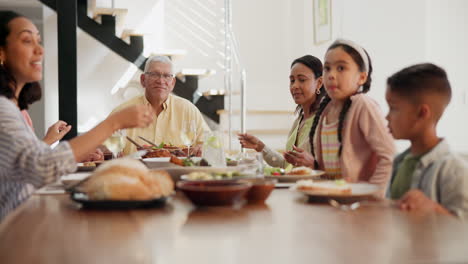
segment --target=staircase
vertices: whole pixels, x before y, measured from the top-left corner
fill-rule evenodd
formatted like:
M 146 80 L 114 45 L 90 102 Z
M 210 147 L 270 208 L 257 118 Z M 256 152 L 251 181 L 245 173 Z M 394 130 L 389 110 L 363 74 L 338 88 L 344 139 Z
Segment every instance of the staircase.
M 77 0 L 76 10 L 77 26 L 121 57 L 137 66 L 139 69 L 143 70 L 147 59 L 143 54 L 143 35 L 136 33 L 129 29 L 122 29 L 123 19 L 128 15 L 126 9 L 88 7 L 88 0 Z M 209 76 L 214 73 L 208 70 L 202 71 L 191 71 L 183 70 L 176 74 L 177 81 L 173 91 L 176 94 L 194 103 L 203 114 L 217 123 L 221 122 L 217 111 L 224 108 L 224 93 L 212 93 L 199 95 L 197 94 L 199 78 Z M 59 93 L 59 101 L 68 108 L 66 112 L 75 112 L 75 118 L 68 117 L 67 120 L 77 120 L 76 115 L 76 98 L 72 99 L 73 95 L 69 92 L 65 93 Z M 57 12 L 61 11 L 57 8 L 57 2 L 62 0 L 41 0 L 39 1 Z M 62 91 L 61 87 L 63 82 L 59 79 L 59 90 Z M 69 137 L 74 137 L 77 133 L 72 131 Z M 78 124 L 71 122 L 72 127 L 76 128 Z M 59 112 L 63 112 L 62 105 L 61 103 Z M 74 111 L 70 111 L 72 107 L 75 107 Z M 59 29 L 59 39 L 61 38 Z M 76 81 L 76 71 L 74 78 Z M 165 54 L 171 56 L 171 54 Z

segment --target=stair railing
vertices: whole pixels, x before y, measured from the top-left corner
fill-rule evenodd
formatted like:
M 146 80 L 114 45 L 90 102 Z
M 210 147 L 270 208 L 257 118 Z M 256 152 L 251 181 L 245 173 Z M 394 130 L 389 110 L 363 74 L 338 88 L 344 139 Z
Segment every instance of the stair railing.
M 232 86 L 233 82 L 232 75 L 232 58 L 233 56 L 239 69 L 240 77 L 241 110 L 241 130 L 240 128 L 241 133 L 246 133 L 246 96 L 247 88 L 246 71 L 241 61 L 238 42 L 232 29 L 232 5 L 231 0 L 225 0 L 225 70 L 225 79 L 224 77 L 225 89 L 229 95 L 228 112 L 228 137 L 229 143 L 228 148 L 231 153 L 232 149 L 232 117 L 233 113 L 232 104 Z

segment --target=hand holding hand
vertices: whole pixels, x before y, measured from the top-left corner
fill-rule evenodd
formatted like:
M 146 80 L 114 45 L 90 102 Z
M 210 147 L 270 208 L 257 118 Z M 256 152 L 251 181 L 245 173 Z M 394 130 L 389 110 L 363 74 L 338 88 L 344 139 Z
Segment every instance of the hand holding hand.
M 56 123 L 49 127 L 44 138 L 43 137 L 43 141 L 49 145 L 51 145 L 57 141 L 62 139 L 71 129 L 71 125 L 67 125 L 67 123 L 61 120 L 60 120 L 56 122 Z
M 283 156 L 287 162 L 295 166 L 304 166 L 312 168 L 314 168 L 314 165 L 315 159 L 311 154 L 307 152 L 303 149 L 293 146 L 293 151 L 289 151 L 285 152 Z
M 258 152 L 260 152 L 264 150 L 265 144 L 260 140 L 256 137 L 247 133 L 242 134 L 240 133 L 239 132 L 238 137 L 240 143 L 243 148 L 254 149 Z

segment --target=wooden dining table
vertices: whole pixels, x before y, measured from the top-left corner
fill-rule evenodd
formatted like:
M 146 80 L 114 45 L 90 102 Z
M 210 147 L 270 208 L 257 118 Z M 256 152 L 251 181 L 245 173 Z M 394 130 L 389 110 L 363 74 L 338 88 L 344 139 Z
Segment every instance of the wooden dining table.
M 387 203 L 377 202 L 364 203 L 356 210 L 340 210 L 327 204 L 309 203 L 304 195 L 285 189 L 276 189 L 264 204 L 247 204 L 230 207 L 196 207 L 179 192 L 162 208 L 131 210 L 85 210 L 66 195 L 34 195 L 0 223 L 0 264 L 19 263 L 74 263 L 78 264 L 101 263 L 308 263 L 468 263 L 468 225 L 454 217 L 432 214 L 405 213 Z

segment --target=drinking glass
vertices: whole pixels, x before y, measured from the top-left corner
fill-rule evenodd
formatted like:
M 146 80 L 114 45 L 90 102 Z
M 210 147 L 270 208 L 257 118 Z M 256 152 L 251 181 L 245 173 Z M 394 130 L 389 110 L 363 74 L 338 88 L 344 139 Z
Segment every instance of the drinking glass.
M 187 148 L 187 156 L 189 159 L 190 155 L 190 147 L 194 142 L 196 138 L 196 129 L 197 129 L 196 125 L 195 120 L 191 120 L 187 122 L 184 122 L 182 126 L 181 137 L 183 143 Z
M 263 177 L 264 173 L 263 172 L 263 156 L 261 152 L 246 152 L 242 153 L 242 151 L 239 155 L 238 165 L 242 173 L 245 174 L 252 175 L 256 177 Z
M 122 152 L 122 151 L 125 146 L 125 138 L 126 134 L 125 130 L 118 130 L 112 134 L 109 138 L 104 141 L 103 145 L 104 145 L 112 152 L 113 156 L 113 158 L 117 158 L 120 152 Z
M 204 133 L 204 140 L 203 145 L 202 156 L 211 166 L 222 167 L 226 167 L 226 161 L 224 149 L 223 144 L 223 139 L 221 131 L 208 131 Z

